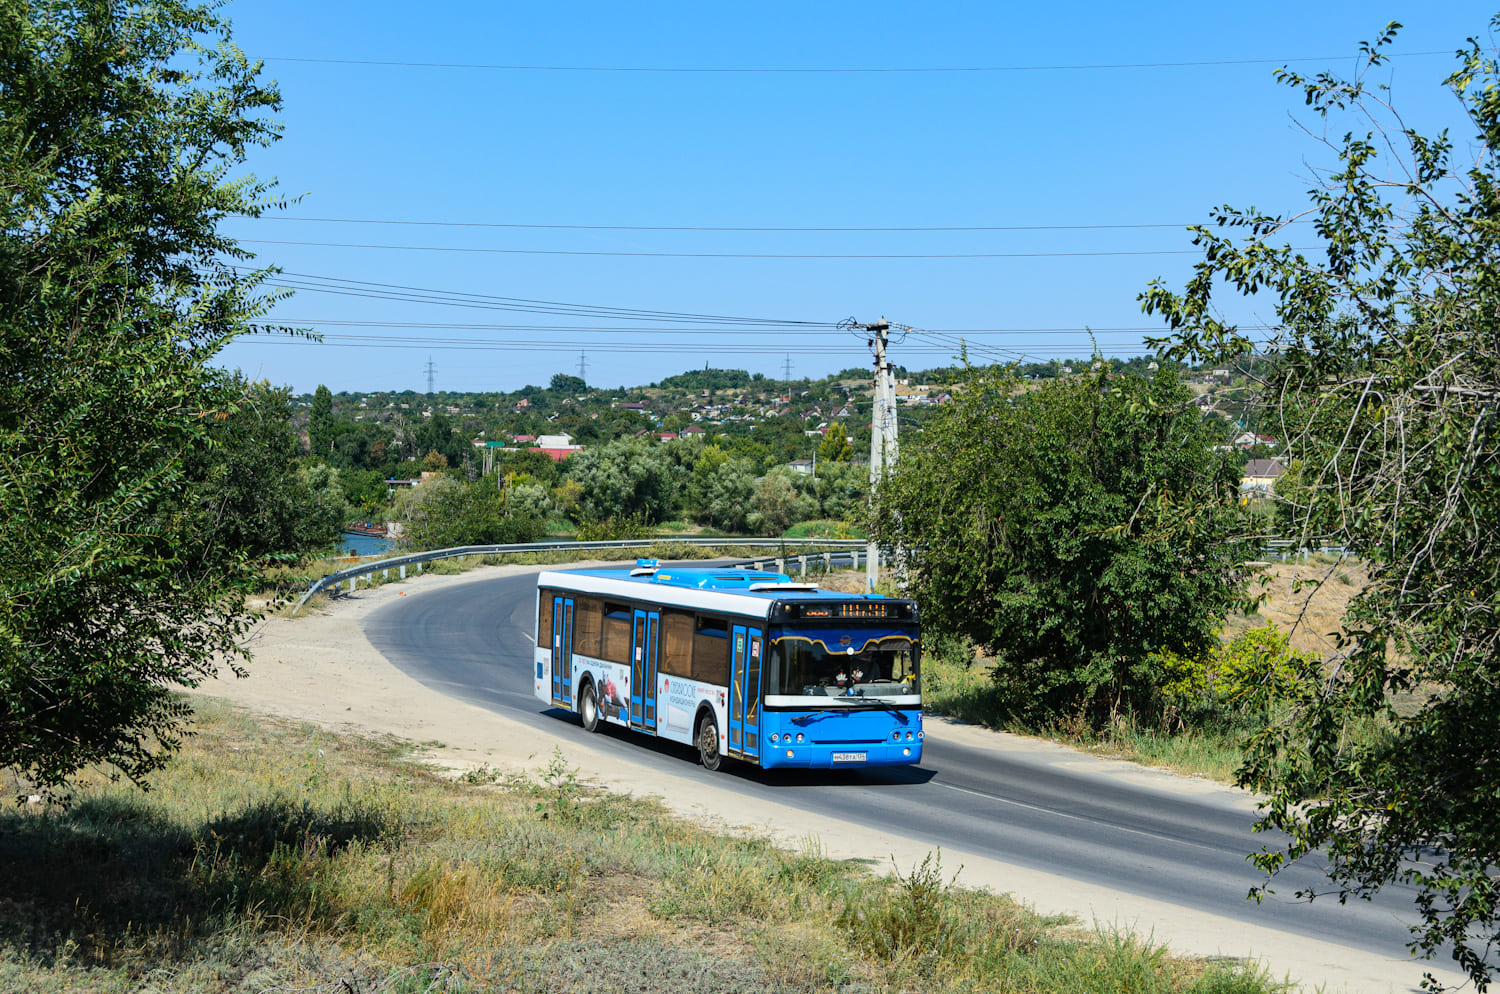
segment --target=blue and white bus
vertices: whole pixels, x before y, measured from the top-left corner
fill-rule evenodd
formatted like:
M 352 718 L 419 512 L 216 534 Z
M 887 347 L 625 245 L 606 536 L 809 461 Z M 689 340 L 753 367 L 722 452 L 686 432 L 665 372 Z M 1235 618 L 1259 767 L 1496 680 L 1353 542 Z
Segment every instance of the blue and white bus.
M 726 756 L 762 767 L 837 769 L 919 763 L 923 738 L 919 680 L 920 649 L 918 609 L 911 600 L 825 591 L 778 573 L 734 568 L 713 569 L 662 567 L 643 559 L 633 568 L 545 571 L 538 575 L 534 693 L 544 702 L 577 712 L 590 732 L 608 723 L 696 747 L 703 766 L 716 771 Z

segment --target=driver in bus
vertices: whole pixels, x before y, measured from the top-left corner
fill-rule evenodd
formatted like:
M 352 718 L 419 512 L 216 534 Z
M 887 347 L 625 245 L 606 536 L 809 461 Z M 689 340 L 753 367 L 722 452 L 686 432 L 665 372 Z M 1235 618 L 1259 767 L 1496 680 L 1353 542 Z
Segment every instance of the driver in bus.
M 878 679 L 878 666 L 869 653 L 861 653 L 852 660 L 851 666 L 837 674 L 836 681 L 840 687 L 846 688 L 846 695 L 853 696 L 855 684 L 873 681 Z

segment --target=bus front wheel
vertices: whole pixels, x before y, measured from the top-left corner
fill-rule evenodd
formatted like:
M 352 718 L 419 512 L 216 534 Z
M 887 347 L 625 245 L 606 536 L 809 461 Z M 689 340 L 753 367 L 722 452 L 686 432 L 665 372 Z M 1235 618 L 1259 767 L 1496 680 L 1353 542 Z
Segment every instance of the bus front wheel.
M 722 763 L 722 755 L 719 747 L 720 739 L 716 719 L 711 715 L 706 715 L 700 724 L 697 743 L 701 763 L 706 770 L 717 771 Z
M 597 732 L 600 725 L 600 714 L 597 701 L 597 695 L 593 682 L 586 682 L 580 692 L 579 711 L 584 729 L 589 732 Z

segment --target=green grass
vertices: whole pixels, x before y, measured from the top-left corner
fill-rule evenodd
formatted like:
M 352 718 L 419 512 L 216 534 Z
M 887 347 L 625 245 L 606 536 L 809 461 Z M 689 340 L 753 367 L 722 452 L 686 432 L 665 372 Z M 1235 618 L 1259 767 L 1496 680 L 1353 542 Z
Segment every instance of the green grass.
M 1174 958 L 1163 948 L 1119 932 L 1078 930 L 998 896 L 954 886 L 935 855 L 890 877 L 874 875 L 861 863 L 831 860 L 812 846 L 789 852 L 762 838 L 713 832 L 670 816 L 660 805 L 596 791 L 560 755 L 530 777 L 505 779 L 491 772 L 452 782 L 415 763 L 400 743 L 336 736 L 309 726 L 254 720 L 217 703 L 199 702 L 195 733 L 148 793 L 96 776 L 86 778 L 68 809 L 22 806 L 0 812 L 0 862 L 7 885 L 0 894 L 0 989 L 44 992 L 338 990 L 369 992 L 587 991 L 786 992 L 1008 991 L 1269 992 L 1279 986 L 1238 966 Z
M 783 538 L 822 538 L 845 539 L 863 539 L 867 537 L 865 531 L 845 521 L 838 521 L 830 519 L 803 521 L 793 525 L 783 533 Z
M 1015 717 L 991 676 L 991 668 L 981 660 L 967 665 L 954 653 L 925 654 L 922 663 L 923 707 L 927 711 L 994 729 L 1064 741 L 1087 751 L 1232 784 L 1243 759 L 1238 733 L 1230 730 L 1188 728 L 1168 734 L 1121 720 L 1099 734 L 1082 727 L 1060 726 L 1032 727 Z

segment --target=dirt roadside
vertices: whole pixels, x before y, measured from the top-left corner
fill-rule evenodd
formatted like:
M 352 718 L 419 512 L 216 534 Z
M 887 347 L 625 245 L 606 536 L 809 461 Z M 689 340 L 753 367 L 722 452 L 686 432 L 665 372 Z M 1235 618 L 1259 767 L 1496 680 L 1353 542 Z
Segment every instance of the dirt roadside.
M 252 712 L 310 721 L 327 728 L 386 734 L 423 745 L 431 762 L 460 771 L 485 766 L 506 773 L 538 770 L 559 747 L 568 761 L 610 789 L 661 798 L 677 813 L 709 823 L 764 833 L 794 848 L 813 840 L 834 858 L 889 856 L 904 870 L 918 864 L 933 846 L 892 834 L 765 802 L 616 759 L 442 695 L 405 676 L 369 643 L 362 626 L 372 612 L 398 598 L 419 596 L 508 573 L 534 572 L 536 567 L 490 567 L 455 576 L 426 575 L 340 597 L 325 610 L 297 619 L 270 618 L 249 642 L 255 657 L 245 680 L 226 675 L 202 685 L 199 692 L 228 700 Z M 962 868 L 960 882 L 1009 894 L 1044 913 L 1067 913 L 1082 921 L 1130 929 L 1181 954 L 1257 959 L 1277 975 L 1330 993 L 1416 991 L 1423 967 L 1410 959 L 1383 957 L 1100 887 L 958 851 L 943 850 L 944 868 Z M 1062 766 L 1089 768 L 1176 792 L 1221 793 L 1251 810 L 1250 798 L 1227 787 L 1086 755 L 1061 746 L 928 718 L 928 736 L 988 748 L 1037 753 Z M 1450 971 L 1437 971 L 1444 983 L 1457 984 L 1463 979 Z

